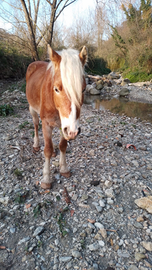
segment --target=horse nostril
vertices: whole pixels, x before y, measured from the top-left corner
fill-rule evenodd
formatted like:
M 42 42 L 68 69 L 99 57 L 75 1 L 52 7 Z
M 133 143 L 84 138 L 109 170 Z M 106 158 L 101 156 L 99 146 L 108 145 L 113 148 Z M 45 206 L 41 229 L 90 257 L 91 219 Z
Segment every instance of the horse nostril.
M 63 130 L 66 135 L 68 135 L 68 128 L 66 126 Z
M 81 128 L 79 126 L 77 135 L 79 135 L 81 132 Z

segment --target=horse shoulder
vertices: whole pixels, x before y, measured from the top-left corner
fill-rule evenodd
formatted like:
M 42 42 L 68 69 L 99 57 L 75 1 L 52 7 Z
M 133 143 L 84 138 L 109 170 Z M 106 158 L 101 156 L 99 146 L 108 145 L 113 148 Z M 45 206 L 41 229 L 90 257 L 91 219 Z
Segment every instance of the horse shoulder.
M 36 61 L 34 62 L 33 62 L 28 66 L 26 74 L 26 82 L 36 70 L 44 68 L 45 71 L 47 68 L 48 63 L 43 61 Z

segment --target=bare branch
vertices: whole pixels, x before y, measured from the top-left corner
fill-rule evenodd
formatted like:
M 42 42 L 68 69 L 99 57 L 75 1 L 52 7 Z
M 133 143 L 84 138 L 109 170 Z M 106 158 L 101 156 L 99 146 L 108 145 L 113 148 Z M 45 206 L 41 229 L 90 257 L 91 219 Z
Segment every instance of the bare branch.
M 77 0 L 73 0 L 69 3 L 68 3 L 69 1 L 70 0 L 66 0 L 65 4 L 64 5 L 57 15 L 56 14 L 55 21 L 56 21 L 59 16 L 65 8 L 75 2 Z M 61 3 L 63 1 L 61 0 L 59 3 Z M 59 4 L 58 4 L 57 8 L 59 7 Z M 66 4 L 67 2 L 68 4 Z M 57 9 L 56 9 L 56 10 L 57 10 Z
M 54 4 L 49 1 L 50 0 L 45 0 L 52 6 Z
M 15 9 L 17 9 L 21 11 L 21 8 L 18 7 L 13 5 L 10 3 L 4 0 L 2 1 L 4 2 Z

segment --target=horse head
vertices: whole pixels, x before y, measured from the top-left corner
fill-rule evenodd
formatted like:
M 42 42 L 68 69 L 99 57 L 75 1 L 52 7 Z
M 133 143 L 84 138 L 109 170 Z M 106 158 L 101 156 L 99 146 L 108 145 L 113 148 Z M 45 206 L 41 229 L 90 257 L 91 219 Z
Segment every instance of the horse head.
M 60 53 L 55 52 L 48 44 L 48 51 L 50 59 L 52 63 L 53 69 L 53 97 L 55 106 L 59 113 L 60 118 L 61 122 L 61 127 L 64 138 L 67 140 L 75 139 L 75 138 L 80 132 L 79 117 L 80 119 L 80 112 L 83 101 L 83 91 L 86 86 L 84 75 L 84 66 L 87 60 L 87 51 L 85 45 L 79 54 L 78 51 L 72 49 L 64 50 Z

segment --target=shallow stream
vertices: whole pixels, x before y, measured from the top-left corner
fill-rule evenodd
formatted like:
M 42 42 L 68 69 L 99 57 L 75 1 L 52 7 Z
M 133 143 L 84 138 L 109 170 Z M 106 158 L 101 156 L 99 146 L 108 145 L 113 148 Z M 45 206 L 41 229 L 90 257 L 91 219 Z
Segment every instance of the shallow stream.
M 109 110 L 114 113 L 121 115 L 124 114 L 130 117 L 136 117 L 141 119 L 142 121 L 145 120 L 152 123 L 152 104 L 139 102 L 131 101 L 125 98 L 121 99 L 114 98 L 109 100 L 107 99 L 100 99 L 100 96 L 87 96 L 86 94 L 84 101 L 85 104 L 91 104 L 94 109 L 97 109 L 102 111 L 105 110 Z

